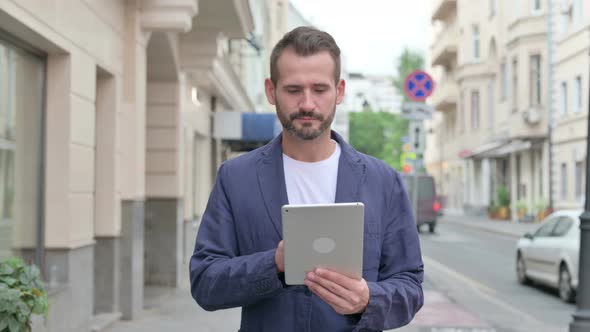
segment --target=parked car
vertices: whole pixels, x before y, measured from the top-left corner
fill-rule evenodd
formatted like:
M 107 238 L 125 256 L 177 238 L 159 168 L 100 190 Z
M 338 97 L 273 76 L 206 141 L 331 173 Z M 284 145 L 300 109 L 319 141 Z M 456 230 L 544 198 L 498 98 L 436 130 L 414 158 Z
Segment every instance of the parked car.
M 578 271 L 580 244 L 579 216 L 583 213 L 579 210 L 561 210 L 553 213 L 546 217 L 533 234 L 527 233 L 518 241 L 516 252 L 516 270 L 518 281 L 522 284 L 538 283 L 557 289 L 561 299 L 567 302 L 573 302 L 578 284 Z
M 434 179 L 432 176 L 425 174 L 403 174 L 402 177 L 411 202 L 413 207 L 413 210 L 417 225 L 418 230 L 419 232 L 422 225 L 427 224 L 430 232 L 434 234 L 438 218 L 441 214 L 441 206 L 436 194 Z

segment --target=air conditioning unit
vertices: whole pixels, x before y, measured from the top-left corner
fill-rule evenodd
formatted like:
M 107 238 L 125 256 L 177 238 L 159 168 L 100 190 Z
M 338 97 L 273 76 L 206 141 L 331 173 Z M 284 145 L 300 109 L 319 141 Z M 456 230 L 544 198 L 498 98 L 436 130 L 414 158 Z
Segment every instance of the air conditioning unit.
M 522 113 L 523 115 L 523 119 L 527 124 L 531 125 L 535 125 L 539 123 L 541 119 L 541 115 L 539 111 L 535 109 L 531 109 Z

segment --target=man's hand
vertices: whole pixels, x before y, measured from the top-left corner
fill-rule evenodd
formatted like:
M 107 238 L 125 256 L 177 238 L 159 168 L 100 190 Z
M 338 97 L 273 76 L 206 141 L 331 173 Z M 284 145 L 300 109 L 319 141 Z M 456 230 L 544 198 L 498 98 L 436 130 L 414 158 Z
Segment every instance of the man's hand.
M 278 272 L 284 272 L 284 256 L 283 241 L 282 239 L 279 243 L 275 253 L 275 261 L 277 268 Z
M 370 294 L 368 286 L 364 279 L 359 280 L 353 279 L 336 272 L 325 269 L 318 268 L 312 272 L 308 272 L 305 281 L 305 283 L 312 292 L 321 298 L 333 308 L 338 313 L 344 315 L 362 313 L 366 308 L 368 304 Z

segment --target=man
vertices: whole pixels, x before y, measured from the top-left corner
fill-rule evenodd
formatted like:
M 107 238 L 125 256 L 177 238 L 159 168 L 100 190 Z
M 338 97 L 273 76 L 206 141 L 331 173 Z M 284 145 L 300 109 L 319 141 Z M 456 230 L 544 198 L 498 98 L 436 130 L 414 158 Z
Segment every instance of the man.
M 336 108 L 344 97 L 345 83 L 340 77 L 340 50 L 330 35 L 312 28 L 300 27 L 286 34 L 273 50 L 271 57 L 271 78 L 264 81 L 267 98 L 276 108 L 277 114 L 284 128 L 283 133 L 268 145 L 225 163 L 221 166 L 197 235 L 195 250 L 190 262 L 191 291 L 195 300 L 206 310 L 242 307 L 241 331 L 278 331 L 282 332 L 317 331 L 371 331 L 395 328 L 407 324 L 423 304 L 423 268 L 418 236 L 409 201 L 399 174 L 382 162 L 357 152 L 336 133 L 329 130 Z M 284 284 L 284 272 L 281 217 L 281 207 L 286 204 L 360 202 L 365 204 L 363 279 L 355 281 L 336 272 L 319 269 L 308 274 L 303 286 L 288 286 Z

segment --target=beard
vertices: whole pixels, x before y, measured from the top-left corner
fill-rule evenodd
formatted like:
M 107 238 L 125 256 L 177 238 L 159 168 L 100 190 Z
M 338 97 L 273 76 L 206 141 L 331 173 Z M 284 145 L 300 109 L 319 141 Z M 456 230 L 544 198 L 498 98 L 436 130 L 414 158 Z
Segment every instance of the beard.
M 334 118 L 336 109 L 336 104 L 334 104 L 333 108 L 326 118 L 320 113 L 313 111 L 300 111 L 289 114 L 284 113 L 281 108 L 278 102 L 276 108 L 277 115 L 284 129 L 290 134 L 302 140 L 312 140 L 317 138 L 323 134 L 328 129 L 329 129 Z M 298 128 L 295 126 L 294 121 L 301 118 L 310 118 L 320 121 L 320 127 L 315 129 L 313 123 L 305 123 Z

